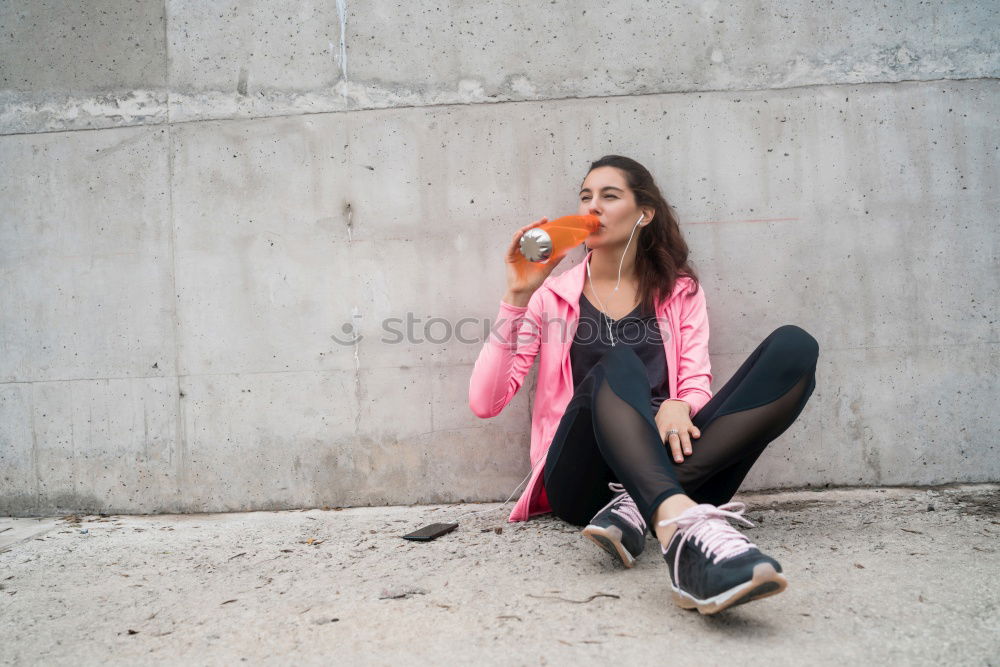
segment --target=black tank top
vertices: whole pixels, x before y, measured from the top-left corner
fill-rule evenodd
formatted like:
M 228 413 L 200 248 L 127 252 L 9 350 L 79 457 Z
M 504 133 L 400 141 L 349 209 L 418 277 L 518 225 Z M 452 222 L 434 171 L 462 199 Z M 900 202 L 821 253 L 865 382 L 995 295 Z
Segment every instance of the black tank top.
M 668 369 L 665 352 L 656 314 L 642 316 L 639 305 L 631 313 L 610 323 L 616 344 L 629 346 L 644 364 L 650 389 L 651 408 L 654 415 L 663 401 L 669 398 Z M 570 359 L 575 389 L 590 370 L 611 346 L 608 334 L 608 318 L 581 293 L 580 302 L 580 320 L 570 350 Z

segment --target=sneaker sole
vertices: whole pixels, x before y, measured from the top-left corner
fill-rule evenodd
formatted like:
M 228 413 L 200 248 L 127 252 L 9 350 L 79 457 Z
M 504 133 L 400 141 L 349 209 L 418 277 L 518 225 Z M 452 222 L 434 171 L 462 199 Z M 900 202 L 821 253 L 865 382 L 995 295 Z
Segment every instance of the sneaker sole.
M 583 529 L 582 533 L 596 544 L 602 549 L 618 559 L 627 568 L 633 568 L 636 559 L 624 547 L 617 531 L 613 531 L 594 525 L 588 525 Z
M 717 613 L 734 606 L 761 599 L 780 593 L 787 588 L 787 579 L 769 563 L 761 563 L 754 567 L 752 579 L 706 600 L 700 600 L 672 586 L 673 599 L 676 604 L 682 608 L 691 610 L 696 609 L 703 615 L 709 615 Z

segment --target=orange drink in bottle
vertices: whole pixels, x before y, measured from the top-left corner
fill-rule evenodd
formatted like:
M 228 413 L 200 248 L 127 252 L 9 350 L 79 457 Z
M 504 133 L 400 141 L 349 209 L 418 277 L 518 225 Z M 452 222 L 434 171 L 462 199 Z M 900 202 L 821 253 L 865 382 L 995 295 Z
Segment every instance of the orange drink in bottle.
M 600 223 L 598 217 L 591 215 L 568 215 L 549 221 L 524 233 L 520 240 L 520 252 L 527 261 L 543 264 L 558 262 L 565 254 L 585 240 L 588 236 L 596 231 Z

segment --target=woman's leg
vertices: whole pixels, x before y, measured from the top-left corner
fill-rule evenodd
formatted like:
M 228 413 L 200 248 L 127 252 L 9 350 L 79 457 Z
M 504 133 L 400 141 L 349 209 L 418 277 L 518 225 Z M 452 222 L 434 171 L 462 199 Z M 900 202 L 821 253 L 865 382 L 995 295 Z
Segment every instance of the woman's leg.
M 701 432 L 701 438 L 692 441 L 693 454 L 677 465 L 677 477 L 686 492 L 698 503 L 723 504 L 731 499 L 755 462 L 768 444 L 784 432 L 800 414 L 815 387 L 815 373 L 818 356 L 818 344 L 812 336 L 797 326 L 785 325 L 777 329 L 764 339 L 725 385 L 692 419 Z
M 549 502 L 557 516 L 575 525 L 586 525 L 596 512 L 609 502 L 612 495 L 607 483 L 616 481 L 622 484 L 635 502 L 647 524 L 651 527 L 654 513 L 662 502 L 673 495 L 683 495 L 683 489 L 678 480 L 675 466 L 661 440 L 651 410 L 647 375 L 640 359 L 627 346 L 618 345 L 611 348 L 579 385 L 565 412 L 548 451 L 544 473 L 544 483 Z
M 818 343 L 800 327 L 788 325 L 776 329 L 759 345 L 724 387 L 692 419 L 703 435 L 693 443 L 693 454 L 678 465 L 671 460 L 648 407 L 649 391 L 643 364 L 627 346 L 614 346 L 579 385 L 561 421 L 547 455 L 544 476 L 546 492 L 555 514 L 574 525 L 583 525 L 612 497 L 607 482 L 620 481 L 631 495 L 649 526 L 659 508 L 664 519 L 661 503 L 672 495 L 680 510 L 687 506 L 685 495 L 700 503 L 720 504 L 728 502 L 766 445 L 785 431 L 802 410 L 814 388 Z
M 544 473 L 545 489 L 554 512 L 563 519 L 582 526 L 609 498 L 606 482 L 617 477 L 636 505 L 628 508 L 633 514 L 637 508 L 648 526 L 654 526 L 669 571 L 675 603 L 684 608 L 697 608 L 701 613 L 712 614 L 734 606 L 780 593 L 788 585 L 778 562 L 761 551 L 728 523 L 729 519 L 744 521 L 738 506 L 697 505 L 682 489 L 677 474 L 684 464 L 674 465 L 660 436 L 649 403 L 649 389 L 644 367 L 636 355 L 626 346 L 614 346 L 583 380 L 570 402 L 547 454 Z M 717 415 L 707 429 L 725 418 Z M 780 432 L 773 423 L 765 433 Z

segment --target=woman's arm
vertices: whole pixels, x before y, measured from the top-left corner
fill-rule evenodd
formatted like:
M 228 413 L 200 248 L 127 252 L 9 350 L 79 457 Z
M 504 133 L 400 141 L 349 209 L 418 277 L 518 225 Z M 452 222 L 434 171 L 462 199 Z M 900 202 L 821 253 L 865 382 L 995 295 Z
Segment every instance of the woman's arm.
M 498 415 L 517 392 L 539 351 L 541 338 L 540 287 L 562 259 L 539 264 L 527 261 L 520 251 L 520 237 L 530 229 L 545 224 L 548 218 L 543 218 L 518 230 L 512 237 L 505 256 L 507 289 L 501 303 L 496 325 L 492 328 L 476 362 L 470 379 L 469 404 L 473 412 L 482 419 Z
M 685 291 L 681 296 L 683 300 L 680 310 L 680 334 L 677 397 L 690 405 L 690 416 L 693 417 L 712 397 L 710 386 L 712 378 L 708 347 L 709 339 L 709 324 L 704 291 L 699 284 L 696 294 L 690 295 Z
M 489 418 L 499 414 L 519 390 L 538 353 L 540 346 L 540 319 L 537 312 L 539 302 L 537 291 L 532 294 L 527 306 L 516 306 L 502 300 L 496 324 L 491 330 L 473 368 L 469 386 L 469 406 L 478 417 Z

